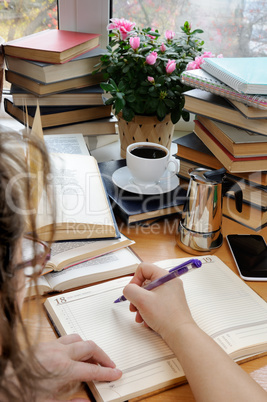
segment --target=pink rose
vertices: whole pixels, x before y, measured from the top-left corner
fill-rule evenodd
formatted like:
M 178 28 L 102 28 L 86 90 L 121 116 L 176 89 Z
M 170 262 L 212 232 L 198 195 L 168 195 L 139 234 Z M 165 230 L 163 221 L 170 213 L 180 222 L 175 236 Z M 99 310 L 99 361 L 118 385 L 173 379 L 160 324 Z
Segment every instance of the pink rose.
M 168 40 L 172 40 L 174 37 L 175 36 L 175 32 L 170 30 L 166 30 L 165 35 L 166 39 Z
M 147 78 L 150 83 L 154 83 L 155 81 L 153 77 L 149 76 Z
M 166 70 L 167 74 L 171 74 L 175 69 L 176 68 L 176 64 L 175 60 L 169 60 L 166 66 Z
M 166 47 L 164 43 L 162 42 L 161 46 L 160 47 L 160 51 L 164 53 L 166 51 Z
M 199 68 L 199 65 L 194 61 L 192 61 L 188 63 L 186 68 L 187 72 L 189 70 L 194 70 Z
M 121 19 L 116 18 L 112 18 L 110 23 L 107 28 L 109 30 L 118 30 L 120 34 L 121 39 L 124 40 L 127 38 L 128 33 L 132 30 L 135 25 L 135 23 L 133 23 L 130 21 L 123 18 Z
M 186 70 L 190 70 L 199 69 L 201 65 L 204 61 L 205 58 L 212 58 L 216 56 L 213 53 L 209 52 L 204 52 L 201 56 L 197 56 L 194 61 L 189 62 L 186 68 Z M 220 54 L 216 57 L 221 58 L 224 56 L 221 54 Z
M 157 52 L 154 51 L 150 53 L 146 58 L 146 63 L 150 65 L 156 64 L 155 63 L 157 59 Z
M 209 52 L 205 51 L 202 56 L 199 57 L 206 58 L 211 58 L 216 56 L 211 52 Z
M 136 36 L 137 37 L 131 37 L 130 40 L 130 45 L 133 50 L 135 50 L 139 48 L 140 44 L 140 38 Z

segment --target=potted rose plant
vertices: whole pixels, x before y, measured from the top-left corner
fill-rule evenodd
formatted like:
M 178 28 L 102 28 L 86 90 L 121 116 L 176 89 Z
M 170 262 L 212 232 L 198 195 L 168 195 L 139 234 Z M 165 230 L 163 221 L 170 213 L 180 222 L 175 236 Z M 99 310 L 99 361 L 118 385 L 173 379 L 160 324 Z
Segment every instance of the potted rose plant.
M 191 30 L 191 25 L 186 21 L 182 27 L 179 34 L 169 30 L 165 31 L 165 37 L 161 38 L 159 31 L 149 28 L 138 28 L 135 23 L 124 19 L 113 18 L 108 26 L 110 33 L 111 40 L 107 48 L 107 52 L 101 58 L 101 62 L 96 72 L 102 71 L 105 82 L 100 85 L 110 96 L 104 103 L 113 105 L 115 114 L 124 120 L 124 136 L 127 123 L 138 119 L 137 125 L 139 129 L 143 122 L 142 117 L 152 116 L 153 120 L 152 127 L 157 123 L 168 121 L 169 126 L 175 124 L 181 117 L 185 120 L 189 120 L 189 114 L 183 111 L 184 101 L 182 94 L 187 88 L 180 82 L 180 75 L 185 69 L 188 63 L 201 53 L 204 42 L 199 40 L 197 34 L 204 32 L 200 29 Z M 133 137 L 130 142 L 137 139 Z M 144 140 L 142 137 L 137 140 Z

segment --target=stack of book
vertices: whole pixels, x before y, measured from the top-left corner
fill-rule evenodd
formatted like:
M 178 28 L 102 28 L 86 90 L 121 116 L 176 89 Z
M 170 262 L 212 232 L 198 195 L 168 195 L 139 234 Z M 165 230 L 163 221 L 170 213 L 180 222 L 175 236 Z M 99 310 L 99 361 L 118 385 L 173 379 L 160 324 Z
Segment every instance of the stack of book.
M 259 230 L 267 224 L 267 176 L 266 172 L 243 173 L 230 173 L 228 170 L 225 175 L 238 183 L 243 192 L 243 204 L 242 213 L 237 212 L 234 202 L 233 194 L 227 193 L 223 201 L 223 214 L 229 218 L 238 222 L 254 230 Z M 224 166 L 212 153 L 208 147 L 199 139 L 195 133 L 191 133 L 175 140 L 178 146 L 178 151 L 177 156 L 180 161 L 180 169 L 179 176 L 183 179 L 189 181 L 189 169 L 199 167 L 206 167 L 212 169 L 218 169 Z
M 195 114 L 194 133 L 183 139 L 186 150 L 181 162 L 181 177 L 188 177 L 187 168 L 202 165 L 215 169 L 223 166 L 227 169 L 228 175 L 238 181 L 244 193 L 243 213 L 239 214 L 235 209 L 233 200 L 228 198 L 224 203 L 224 214 L 229 217 L 245 225 L 257 230 L 267 224 L 267 198 L 266 194 L 267 176 L 267 72 L 265 66 L 267 58 L 216 58 L 206 59 L 199 70 L 186 71 L 182 72 L 182 82 L 194 88 L 184 93 L 185 99 L 185 110 Z M 178 147 L 179 158 L 183 152 L 183 145 Z M 190 141 L 194 143 L 189 145 Z
M 60 30 L 46 30 L 38 33 L 8 42 L 4 46 L 4 50 L 6 66 L 5 76 L 7 81 L 11 84 L 12 101 L 6 98 L 4 104 L 6 112 L 26 126 L 32 127 L 37 103 L 40 107 L 42 126 L 46 134 L 69 133 L 81 133 L 86 136 L 91 136 L 111 134 L 113 138 L 117 131 L 115 125 L 117 120 L 111 112 L 111 107 L 104 105 L 103 94 L 100 83 L 103 79 L 101 74 L 92 74 L 105 50 L 99 48 L 99 35 L 95 34 L 75 32 Z

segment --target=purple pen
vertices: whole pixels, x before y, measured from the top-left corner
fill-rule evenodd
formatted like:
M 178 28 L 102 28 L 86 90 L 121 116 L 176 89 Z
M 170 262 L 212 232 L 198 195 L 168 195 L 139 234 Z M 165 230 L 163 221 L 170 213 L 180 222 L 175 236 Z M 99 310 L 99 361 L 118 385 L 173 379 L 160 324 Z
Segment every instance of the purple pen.
M 169 281 L 186 273 L 190 270 L 194 268 L 198 268 L 201 267 L 202 263 L 200 260 L 196 259 L 191 259 L 169 270 L 168 274 L 165 275 L 151 282 L 145 286 L 144 285 L 144 289 L 149 290 L 151 290 Z M 127 300 L 123 294 L 122 296 L 114 301 L 114 303 L 118 303 Z

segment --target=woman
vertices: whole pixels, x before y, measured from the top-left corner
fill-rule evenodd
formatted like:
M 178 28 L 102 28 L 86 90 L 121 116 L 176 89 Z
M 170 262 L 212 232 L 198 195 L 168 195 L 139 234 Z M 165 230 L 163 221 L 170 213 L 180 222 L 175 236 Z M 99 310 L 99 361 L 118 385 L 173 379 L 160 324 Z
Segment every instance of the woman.
M 24 137 L 14 132 L 1 132 L 0 137 L 0 283 L 0 401 L 55 401 L 56 395 L 67 385 L 71 382 L 98 380 L 116 380 L 121 376 L 121 372 L 102 350 L 92 342 L 84 342 L 77 334 L 63 337 L 57 341 L 35 345 L 31 345 L 20 312 L 24 296 L 25 284 L 25 274 L 31 273 L 34 281 L 47 258 L 48 247 L 39 243 L 36 229 L 35 198 L 34 188 L 36 176 L 31 174 L 25 156 L 25 151 L 31 154 L 31 159 L 35 166 L 42 166 L 42 175 L 37 174 L 43 178 L 43 185 L 45 189 L 49 189 L 47 179 L 50 167 L 45 146 L 33 137 Z M 32 245 L 31 255 L 25 256 L 25 242 L 24 235 L 26 231 L 31 233 L 31 240 L 27 239 L 27 248 Z M 29 266 L 36 267 L 36 274 Z M 47 193 L 48 198 L 52 201 L 51 194 Z M 22 342 L 25 346 L 24 350 L 20 347 Z
M 13 133 L 1 133 L 0 141 L 0 294 L 0 401 L 26 401 L 57 401 L 57 396 L 63 391 L 65 386 L 73 382 L 97 380 L 102 381 L 113 381 L 119 379 L 122 373 L 102 350 L 91 341 L 82 341 L 78 335 L 69 335 L 52 342 L 42 343 L 32 346 L 28 338 L 26 329 L 21 318 L 20 310 L 23 301 L 25 285 L 25 274 L 30 274 L 34 281 L 40 272 L 40 268 L 47 258 L 48 247 L 38 241 L 35 220 L 34 198 L 32 189 L 36 178 L 30 174 L 22 149 L 27 146 L 38 161 L 42 160 L 44 188 L 48 188 L 46 179 L 49 171 L 49 165 L 45 147 L 32 138 L 23 138 Z M 160 334 L 177 356 L 183 367 L 197 401 L 213 402 L 228 401 L 267 401 L 267 394 L 247 374 L 228 357 L 216 343 L 197 327 L 191 316 L 185 297 L 180 279 L 173 280 L 149 292 L 141 288 L 142 284 L 148 280 L 155 280 L 166 272 L 150 264 L 141 263 L 131 282 L 124 290 L 125 297 L 131 302 L 130 309 L 136 313 L 136 322 L 144 322 Z M 24 235 L 26 231 L 31 233 L 33 250 L 31 257 L 24 255 Z M 18 332 L 23 336 L 26 347 L 22 350 Z M 35 270 L 29 272 L 29 266 L 34 266 Z

